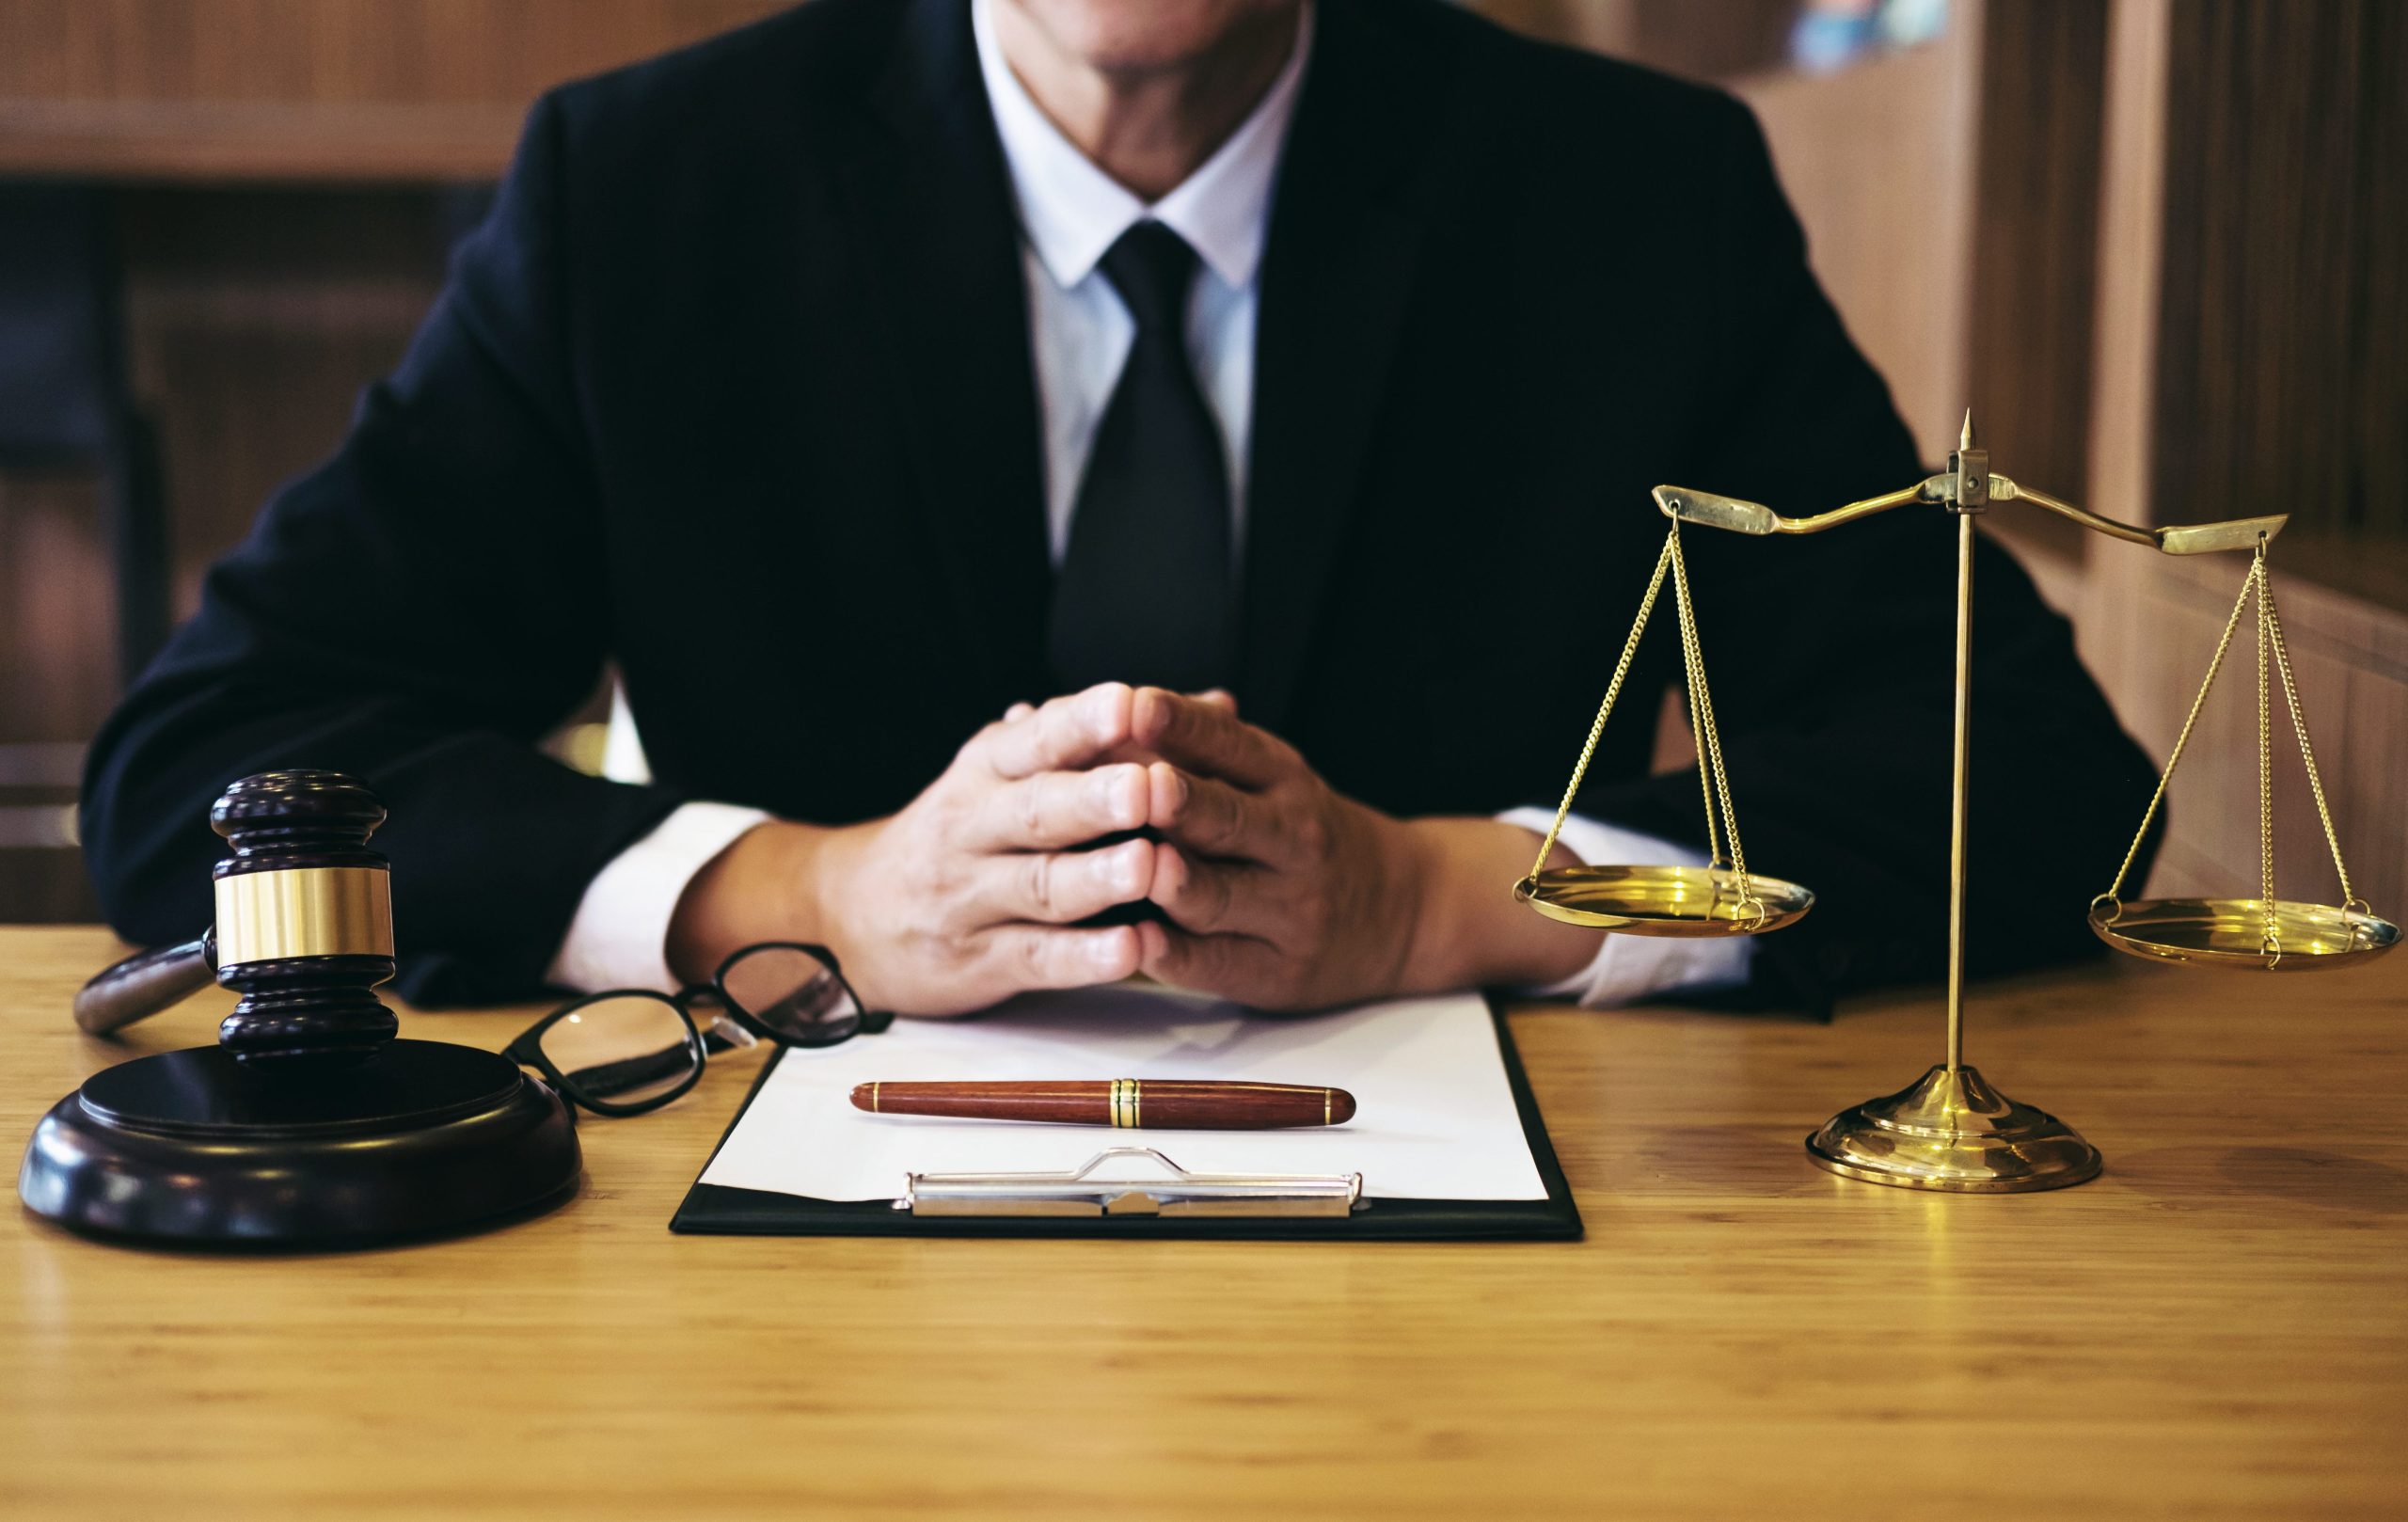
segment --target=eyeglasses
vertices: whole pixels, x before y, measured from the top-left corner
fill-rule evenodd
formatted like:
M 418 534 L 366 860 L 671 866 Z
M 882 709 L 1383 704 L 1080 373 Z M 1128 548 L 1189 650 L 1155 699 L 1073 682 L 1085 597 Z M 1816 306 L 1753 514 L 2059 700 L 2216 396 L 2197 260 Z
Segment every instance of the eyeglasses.
M 764 1039 L 789 1046 L 820 1047 L 840 1043 L 858 1034 L 884 1032 L 894 1015 L 866 1010 L 842 975 L 836 957 L 825 947 L 799 943 L 764 943 L 742 948 L 723 960 L 708 985 L 689 988 L 674 996 L 640 989 L 593 993 L 552 1012 L 512 1041 L 503 1054 L 541 1071 L 571 1101 L 601 1116 L 625 1117 L 649 1113 L 689 1092 L 701 1078 L 708 1052 L 750 1047 Z M 718 1004 L 707 1031 L 698 1025 L 690 1007 L 703 999 Z

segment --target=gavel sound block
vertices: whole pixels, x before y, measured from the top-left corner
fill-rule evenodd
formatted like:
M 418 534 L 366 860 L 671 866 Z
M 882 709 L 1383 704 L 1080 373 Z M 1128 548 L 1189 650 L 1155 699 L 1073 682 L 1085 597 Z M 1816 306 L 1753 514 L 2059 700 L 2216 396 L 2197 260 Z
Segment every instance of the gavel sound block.
M 75 1003 L 79 1025 L 106 1033 L 215 979 L 244 996 L 220 1027 L 218 1044 L 135 1059 L 104 1070 L 53 1107 L 37 1127 L 20 1172 L 20 1196 L 35 1213 L 87 1233 L 195 1245 L 328 1247 L 437 1234 L 529 1213 L 572 1196 L 581 1166 L 571 1111 L 550 1088 L 501 1055 L 451 1043 L 396 1039 L 397 1021 L 372 991 L 395 973 L 387 862 L 366 844 L 387 813 L 366 785 L 336 772 L 292 769 L 240 781 L 212 809 L 212 825 L 233 850 L 215 869 L 215 925 L 196 943 L 131 959 L 95 979 Z

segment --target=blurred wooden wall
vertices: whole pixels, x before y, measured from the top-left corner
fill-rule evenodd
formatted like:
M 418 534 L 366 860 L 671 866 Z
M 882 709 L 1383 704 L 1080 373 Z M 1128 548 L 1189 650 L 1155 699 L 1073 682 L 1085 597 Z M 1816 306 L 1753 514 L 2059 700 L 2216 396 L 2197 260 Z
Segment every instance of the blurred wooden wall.
M 437 289 L 449 243 L 504 166 L 529 103 L 547 86 L 680 45 L 781 8 L 778 0 L 7 0 L 0 4 L 0 179 L 64 181 L 109 187 L 134 389 L 158 429 L 166 470 L 176 611 L 191 610 L 204 566 L 244 532 L 265 497 L 339 440 L 359 388 L 393 365 Z M 111 572 L 98 481 L 68 470 L 0 471 L 0 922 L 96 917 L 72 843 L 72 802 L 82 747 L 117 698 Z
M 2195 0 L 2177 8 L 2166 40 L 2164 114 L 2178 129 L 2168 138 L 2163 193 L 2167 231 L 2159 300 L 2162 318 L 2154 447 L 2161 490 L 2207 516 L 2227 515 L 2279 501 L 2295 515 L 2284 546 L 2285 558 L 2325 577 L 2345 576 L 2350 546 L 2408 537 L 2408 8 L 2395 0 L 2321 0 L 2307 6 Z M 2408 606 L 2408 576 L 2381 584 L 2382 601 Z
M 528 103 L 548 86 L 673 48 L 783 8 L 782 0 L 11 0 L 0 8 L 0 174 L 43 173 L 135 179 L 299 180 L 336 184 L 488 179 L 500 167 Z

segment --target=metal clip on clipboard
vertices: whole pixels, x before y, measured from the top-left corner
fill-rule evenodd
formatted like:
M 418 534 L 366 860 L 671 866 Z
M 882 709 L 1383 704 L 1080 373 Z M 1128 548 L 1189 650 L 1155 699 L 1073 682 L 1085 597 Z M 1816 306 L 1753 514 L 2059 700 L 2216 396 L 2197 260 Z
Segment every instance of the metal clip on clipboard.
M 1098 1153 L 1079 1168 L 1060 1173 L 909 1173 L 906 1192 L 894 1207 L 919 1216 L 1346 1216 L 1361 1204 L 1362 1174 L 1307 1175 L 1190 1173 L 1154 1148 L 1115 1148 Z M 1144 1177 L 1124 1165 L 1148 1160 L 1159 1165 L 1164 1176 Z

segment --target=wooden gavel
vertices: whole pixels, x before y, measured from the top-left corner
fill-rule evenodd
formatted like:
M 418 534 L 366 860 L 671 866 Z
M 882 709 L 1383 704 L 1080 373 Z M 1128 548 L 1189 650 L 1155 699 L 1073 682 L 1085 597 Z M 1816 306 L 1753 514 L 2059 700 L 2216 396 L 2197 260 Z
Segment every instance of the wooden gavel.
M 214 867 L 214 926 L 196 942 L 128 959 L 94 978 L 74 1002 L 76 1021 L 87 1032 L 114 1031 L 215 980 L 243 995 L 213 1043 L 103 1064 L 38 1122 L 18 1175 L 19 1195 L 33 1214 L 105 1239 L 209 1246 L 341 1248 L 493 1226 L 573 1197 L 582 1169 L 573 1113 L 559 1094 L 506 1055 L 458 1043 L 398 1038 L 398 1022 L 373 991 L 396 972 L 387 860 L 366 847 L 387 810 L 360 780 L 327 770 L 287 770 L 246 777 L 218 798 L 210 818 L 233 853 Z
M 394 1038 L 398 1021 L 372 991 L 395 974 L 388 861 L 366 844 L 388 812 L 364 783 L 341 773 L 312 769 L 261 773 L 233 784 L 214 805 L 210 822 L 234 853 L 214 866 L 215 923 L 195 941 L 130 957 L 94 976 L 73 999 L 73 1019 L 86 1032 L 107 1034 L 170 1006 L 214 981 L 241 991 L 244 998 L 219 1026 L 219 1044 L 244 1064 L 349 1065 L 372 1055 Z

